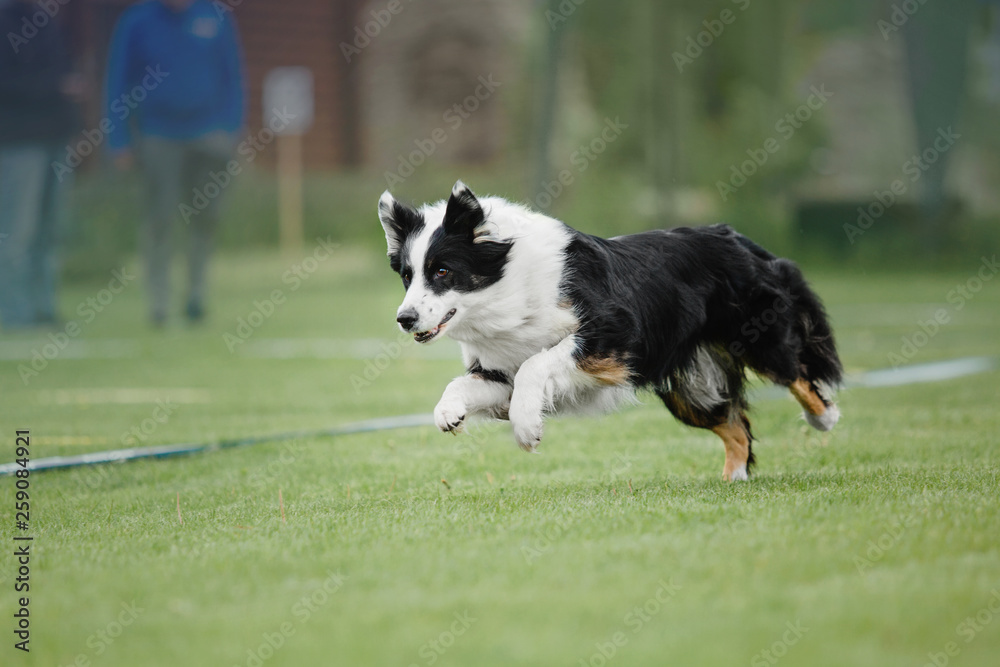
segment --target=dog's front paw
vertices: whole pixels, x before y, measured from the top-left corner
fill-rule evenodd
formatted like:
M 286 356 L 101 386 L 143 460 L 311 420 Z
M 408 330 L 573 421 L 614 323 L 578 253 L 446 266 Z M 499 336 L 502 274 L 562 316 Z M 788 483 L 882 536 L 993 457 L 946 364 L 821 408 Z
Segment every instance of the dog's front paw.
M 517 443 L 524 451 L 534 452 L 542 437 L 543 431 L 543 414 L 541 408 L 536 408 L 517 400 L 511 402 L 509 417 Z
M 443 432 L 450 432 L 454 434 L 458 434 L 463 430 L 464 422 L 466 415 L 466 406 L 460 400 L 450 399 L 442 399 L 437 405 L 434 411 L 435 425 Z

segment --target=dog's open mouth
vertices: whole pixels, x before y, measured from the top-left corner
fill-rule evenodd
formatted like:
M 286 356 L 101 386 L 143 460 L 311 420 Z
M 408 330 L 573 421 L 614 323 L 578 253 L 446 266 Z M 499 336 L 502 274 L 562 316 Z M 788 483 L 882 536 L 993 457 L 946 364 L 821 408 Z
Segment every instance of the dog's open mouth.
M 414 336 L 414 340 L 418 343 L 426 343 L 438 336 L 444 329 L 446 325 L 456 313 L 456 309 L 452 308 L 445 316 L 439 324 L 430 330 L 413 334 Z

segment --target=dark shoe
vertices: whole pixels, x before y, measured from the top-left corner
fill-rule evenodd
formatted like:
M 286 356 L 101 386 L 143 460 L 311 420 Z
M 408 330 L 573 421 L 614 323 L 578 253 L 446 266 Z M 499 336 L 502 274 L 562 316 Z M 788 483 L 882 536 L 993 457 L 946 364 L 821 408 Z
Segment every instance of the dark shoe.
M 64 327 L 65 323 L 62 319 L 55 315 L 56 314 L 38 314 L 35 319 L 35 325 L 42 328 L 60 329 Z
M 189 322 L 194 323 L 199 323 L 203 321 L 205 316 L 204 310 L 201 304 L 193 301 L 189 301 L 185 310 L 185 314 Z

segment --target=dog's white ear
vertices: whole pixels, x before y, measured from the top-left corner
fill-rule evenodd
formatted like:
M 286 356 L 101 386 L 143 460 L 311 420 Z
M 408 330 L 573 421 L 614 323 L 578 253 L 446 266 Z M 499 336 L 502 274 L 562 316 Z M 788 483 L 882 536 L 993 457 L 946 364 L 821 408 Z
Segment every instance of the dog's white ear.
M 392 215 L 395 200 L 389 190 L 385 190 L 381 196 L 378 203 L 378 217 L 385 233 L 389 256 L 398 250 L 401 242 L 395 233 Z
M 385 234 L 387 246 L 387 255 L 391 256 L 398 253 L 407 236 L 418 226 L 422 223 L 422 217 L 416 210 L 396 200 L 387 189 L 380 198 L 378 205 L 378 215 Z

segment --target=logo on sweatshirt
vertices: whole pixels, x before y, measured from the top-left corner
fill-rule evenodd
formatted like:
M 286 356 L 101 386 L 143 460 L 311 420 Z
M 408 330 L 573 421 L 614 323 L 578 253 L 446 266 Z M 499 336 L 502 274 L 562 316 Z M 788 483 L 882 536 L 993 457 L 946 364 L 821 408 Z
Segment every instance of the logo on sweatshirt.
M 190 31 L 194 36 L 205 39 L 212 39 L 219 33 L 219 25 L 217 19 L 210 17 L 200 17 L 193 19 Z

